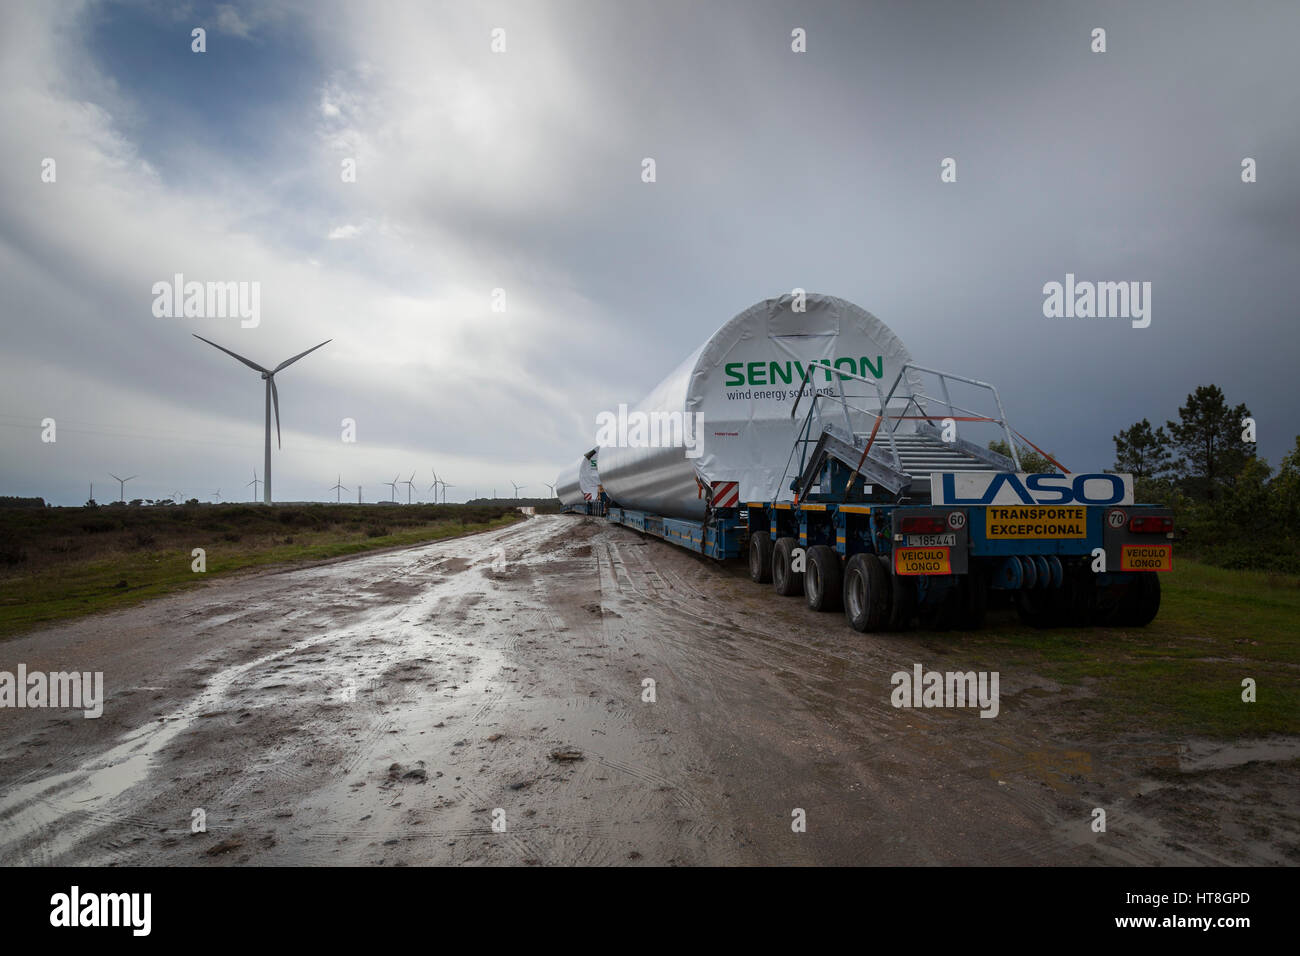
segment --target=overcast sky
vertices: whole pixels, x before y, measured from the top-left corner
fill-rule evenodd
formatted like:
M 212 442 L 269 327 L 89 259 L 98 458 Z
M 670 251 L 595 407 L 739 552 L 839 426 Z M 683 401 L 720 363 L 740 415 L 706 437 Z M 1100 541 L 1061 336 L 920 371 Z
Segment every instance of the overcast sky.
M 39 495 L 61 505 L 116 498 L 109 472 L 138 476 L 127 496 L 243 497 L 262 456 L 264 388 L 257 374 L 191 337 L 194 331 L 269 367 L 329 337 L 334 341 L 278 376 L 284 438 L 273 464 L 277 500 L 328 498 L 336 477 L 370 501 L 390 496 L 382 482 L 416 471 L 417 497 L 428 498 L 433 467 L 454 483 L 449 499 L 507 491 L 512 478 L 534 492 L 592 443 L 596 412 L 639 399 L 722 323 L 755 302 L 799 287 L 852 299 L 892 327 L 918 362 L 997 383 L 1013 425 L 1077 471 L 1112 465 L 1114 432 L 1145 416 L 1163 423 L 1196 385 L 1214 382 L 1257 415 L 1261 453 L 1274 465 L 1295 439 L 1300 203 L 1300 4 L 1280 3 L 559 3 L 303 3 L 5 3 L 0 31 L 0 274 L 0 494 Z M 1152 283 L 1151 326 L 1139 330 L 1123 319 L 1046 319 L 1042 286 L 1065 278 Z M 260 282 L 260 325 L 243 329 L 238 317 L 156 318 L 152 286 L 179 272 L 189 280 Z M 957 182 L 939 181 L 944 157 L 957 159 Z M 1242 183 L 1242 158 L 1256 159 L 1258 182 Z M 191 52 L 193 27 L 206 28 L 206 53 Z M 341 441 L 341 419 L 356 419 L 357 442 Z M 792 29 L 806 29 L 807 53 L 791 51 Z M 1106 53 L 1091 52 L 1093 27 L 1106 29 Z M 57 420 L 57 442 L 40 442 L 45 417 Z M 657 182 L 642 183 L 642 158 L 656 160 Z M 491 51 L 493 29 L 505 29 L 506 52 Z M 343 182 L 343 160 L 356 160 L 356 182 Z M 505 290 L 505 312 L 492 311 L 493 289 Z M 55 159 L 56 181 L 42 181 L 44 159 Z

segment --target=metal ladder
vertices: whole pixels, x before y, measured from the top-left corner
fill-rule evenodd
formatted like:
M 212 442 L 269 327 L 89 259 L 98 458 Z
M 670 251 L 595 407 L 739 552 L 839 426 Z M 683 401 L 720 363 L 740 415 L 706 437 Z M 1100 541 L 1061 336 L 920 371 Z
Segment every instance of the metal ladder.
M 834 370 L 837 394 L 814 393 L 786 465 L 787 478 L 797 451 L 800 460 L 790 489 L 802 498 L 819 482 L 828 459 L 851 469 L 850 489 L 859 475 L 865 484 L 881 487 L 897 500 L 928 501 L 930 497 L 930 475 L 936 472 L 979 471 L 1019 471 L 1018 455 L 996 388 L 990 384 L 911 364 L 903 366 L 887 394 L 882 392 L 878 382 L 853 373 Z M 947 443 L 931 420 L 960 415 L 970 420 L 996 423 L 1002 427 L 1013 457 L 1006 457 L 962 438 Z M 990 390 L 998 410 L 997 417 L 981 415 L 951 403 L 946 382 L 950 379 Z M 887 406 L 910 370 L 938 376 L 943 396 L 939 399 L 909 390 L 902 411 L 891 415 Z M 851 402 L 842 382 L 853 379 L 873 387 L 878 401 L 876 409 L 863 408 Z M 875 421 L 871 432 L 854 430 L 851 410 Z M 812 364 L 806 371 L 790 416 L 796 415 L 808 380 L 820 365 Z M 933 416 L 926 413 L 926 401 L 946 406 L 948 415 Z M 920 419 L 915 432 L 897 432 L 902 420 Z M 819 407 L 822 401 L 831 404 L 825 416 Z

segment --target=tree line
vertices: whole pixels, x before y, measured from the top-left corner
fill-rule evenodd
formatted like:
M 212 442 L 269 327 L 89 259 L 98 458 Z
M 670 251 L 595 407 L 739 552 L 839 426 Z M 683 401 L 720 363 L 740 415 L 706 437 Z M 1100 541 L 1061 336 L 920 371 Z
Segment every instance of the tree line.
M 1116 451 L 1113 472 L 1133 474 L 1137 502 L 1163 504 L 1173 509 L 1180 549 L 1205 561 L 1228 567 L 1300 572 L 1300 434 L 1275 471 L 1256 451 L 1256 423 L 1246 403 L 1231 405 L 1221 388 L 1214 384 L 1198 386 L 1178 409 L 1178 418 L 1155 426 L 1145 417 L 1112 437 Z M 1022 467 L 1028 472 L 1057 470 L 1041 456 L 1028 449 L 1021 452 Z M 991 442 L 990 449 L 1008 454 L 1004 442 Z

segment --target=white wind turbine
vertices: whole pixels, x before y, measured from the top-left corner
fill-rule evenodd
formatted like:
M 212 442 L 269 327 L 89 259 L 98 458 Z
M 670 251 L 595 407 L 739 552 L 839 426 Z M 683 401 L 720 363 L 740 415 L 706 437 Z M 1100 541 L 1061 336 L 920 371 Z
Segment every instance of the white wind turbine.
M 408 504 L 410 506 L 413 487 L 413 480 L 415 476 L 415 471 L 413 471 L 411 477 L 400 483 L 406 485 L 408 488 Z
M 258 480 L 255 467 L 253 470 L 253 480 L 246 484 L 245 487 L 252 486 L 254 487 L 252 501 L 256 502 L 257 490 L 257 486 L 262 483 Z
M 341 502 L 341 490 L 350 490 L 341 485 L 341 473 L 335 485 L 328 490 L 336 490 L 336 504 Z
M 522 488 L 526 488 L 528 485 L 519 485 L 511 481 L 512 486 L 514 487 L 515 495 L 515 500 L 520 500 L 519 492 Z
M 259 373 L 266 384 L 265 439 L 264 470 L 267 476 L 264 480 L 264 503 L 268 505 L 272 502 L 271 467 L 271 411 L 274 403 L 276 425 L 277 447 L 282 447 L 280 440 L 280 426 L 278 404 L 278 391 L 275 384 L 274 375 L 295 362 L 331 341 L 327 340 L 282 362 L 273 369 L 268 369 L 194 333 L 194 337 L 226 353 Z
M 397 485 L 400 483 L 400 474 L 391 482 L 384 482 L 383 484 L 389 485 L 392 490 L 391 502 L 395 503 L 395 494 Z
M 444 481 L 442 484 L 443 488 L 443 498 L 442 503 L 445 504 L 447 503 L 446 489 L 450 487 L 455 487 L 454 483 L 448 483 Z
M 125 478 L 120 478 L 110 472 L 111 477 L 119 481 L 119 498 L 123 503 L 125 502 L 124 495 L 124 483 L 139 476 L 129 476 Z
M 555 486 L 549 483 L 543 482 L 543 483 L 550 491 L 552 497 L 556 496 L 555 495 Z

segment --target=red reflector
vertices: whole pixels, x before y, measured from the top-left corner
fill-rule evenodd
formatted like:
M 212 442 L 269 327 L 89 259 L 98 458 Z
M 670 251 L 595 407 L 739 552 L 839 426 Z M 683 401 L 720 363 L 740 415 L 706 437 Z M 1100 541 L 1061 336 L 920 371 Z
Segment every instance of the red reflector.
M 1173 518 L 1169 516 L 1133 516 L 1129 522 L 1129 530 L 1135 533 L 1152 533 L 1171 532 L 1173 528 Z
M 903 517 L 900 524 L 901 532 L 907 534 L 935 534 L 942 533 L 945 529 L 945 521 L 943 517 L 932 516 L 928 517 L 913 516 L 915 517 Z

